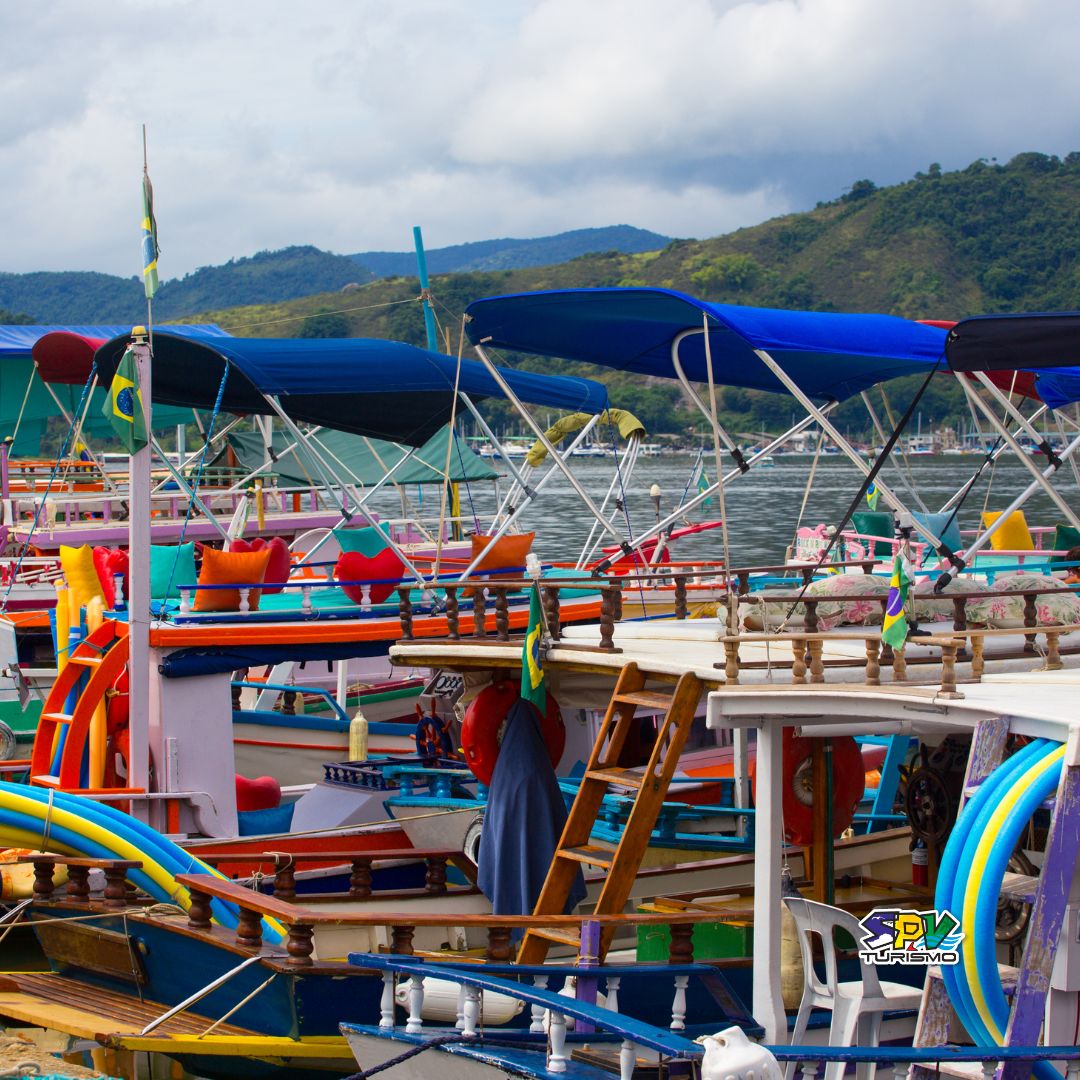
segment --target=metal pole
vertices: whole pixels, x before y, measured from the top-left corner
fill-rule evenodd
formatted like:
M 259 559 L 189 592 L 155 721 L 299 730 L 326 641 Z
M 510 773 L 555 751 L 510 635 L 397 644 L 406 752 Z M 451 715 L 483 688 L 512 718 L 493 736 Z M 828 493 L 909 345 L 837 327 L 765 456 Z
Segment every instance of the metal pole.
M 151 437 L 150 444 L 153 450 L 174 478 L 181 489 L 189 498 L 196 508 L 209 520 L 223 540 L 227 542 L 230 538 L 227 531 L 212 512 L 203 502 L 180 472 L 173 464 L 155 438 Z

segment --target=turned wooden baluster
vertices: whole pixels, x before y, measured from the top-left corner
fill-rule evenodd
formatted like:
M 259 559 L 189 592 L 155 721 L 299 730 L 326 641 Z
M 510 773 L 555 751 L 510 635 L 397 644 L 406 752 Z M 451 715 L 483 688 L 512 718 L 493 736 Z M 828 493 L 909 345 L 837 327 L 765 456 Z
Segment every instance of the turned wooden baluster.
M 734 685 L 739 683 L 740 667 L 739 642 L 737 638 L 732 640 L 728 640 L 724 642 L 725 656 L 725 681 L 729 684 Z
M 493 926 L 488 928 L 486 955 L 488 960 L 493 963 L 509 963 L 512 954 L 511 931 L 510 927 L 499 927 Z
M 615 651 L 613 636 L 615 619 L 614 614 L 614 589 L 606 588 L 602 591 L 601 609 L 599 622 L 600 636 L 600 649 L 606 651 Z
M 297 924 L 291 924 L 288 928 L 288 934 L 286 944 L 286 950 L 288 954 L 287 965 L 295 967 L 311 966 L 314 949 L 313 939 L 314 929 L 311 925 Z
M 353 898 L 366 898 L 372 894 L 372 857 L 353 857 L 352 862 L 352 870 L 349 885 L 349 896 Z
M 688 613 L 687 596 L 687 576 L 682 574 L 678 574 L 674 576 L 674 586 L 675 590 L 674 595 L 675 617 L 679 620 L 683 620 L 687 618 Z
M 239 911 L 238 922 L 236 930 L 236 944 L 249 948 L 260 948 L 262 944 L 262 919 L 260 914 L 252 909 L 241 907 Z
M 34 900 L 48 900 L 52 895 L 55 887 L 54 882 L 55 865 L 52 861 L 36 860 L 33 862 L 34 878 L 32 893 Z
M 542 588 L 541 593 L 547 630 L 552 640 L 556 641 L 560 639 L 560 599 L 558 586 L 550 586 Z
M 1047 650 L 1045 665 L 1045 670 L 1056 670 L 1062 668 L 1059 645 L 1059 633 L 1055 632 L 1047 632 L 1046 636 Z
M 106 882 L 103 892 L 104 906 L 113 909 L 123 909 L 127 904 L 125 882 L 127 868 L 124 864 L 118 866 L 105 866 L 104 871 Z
M 814 640 L 809 643 L 810 663 L 809 667 L 810 671 L 810 679 L 811 683 L 822 683 L 825 681 L 824 677 L 823 654 L 823 642 L 820 640 Z
M 207 930 L 211 927 L 212 919 L 212 896 L 193 887 L 189 889 L 190 903 L 188 911 L 188 926 L 194 929 Z
M 495 615 L 496 637 L 498 641 L 508 641 L 510 636 L 509 631 L 509 600 L 507 587 L 495 587 Z
M 413 611 L 411 597 L 411 589 L 407 587 L 397 589 L 399 600 L 399 617 L 402 633 L 402 639 L 407 640 L 412 640 L 414 636 L 413 617 Z
M 622 621 L 623 615 L 623 597 L 624 581 L 616 578 L 615 583 L 616 587 L 613 599 L 613 615 L 616 622 Z
M 447 890 L 447 860 L 445 856 L 431 856 L 426 859 L 427 867 L 425 882 L 425 891 L 430 894 L 444 894 Z
M 290 858 L 283 863 L 275 867 L 273 897 L 288 902 L 294 902 L 297 896 L 295 880 L 295 873 L 296 867 Z
M 879 659 L 880 649 L 880 641 L 875 638 L 866 638 L 866 681 L 867 685 L 876 686 L 880 685 L 880 663 Z
M 792 673 L 792 682 L 798 684 L 806 683 L 807 668 L 806 661 L 806 640 L 800 637 L 795 637 L 792 643 L 793 658 Z
M 972 675 L 977 680 L 981 680 L 984 669 L 984 644 L 985 640 L 982 635 L 976 635 L 971 640 L 971 651 L 972 655 L 971 662 Z
M 78 903 L 89 903 L 90 897 L 90 889 L 89 882 L 90 868 L 85 866 L 68 865 L 68 882 L 66 888 L 66 893 L 68 900 Z
M 804 605 L 805 609 L 804 624 L 808 633 L 817 633 L 819 629 L 819 624 L 817 612 L 818 601 L 816 599 L 804 598 Z
M 459 605 L 457 587 L 448 585 L 445 589 L 446 597 L 446 612 L 448 631 L 448 638 L 455 641 L 460 640 Z
M 749 594 L 749 571 L 739 571 L 736 575 L 738 583 L 738 595 L 743 596 Z
M 477 639 L 483 639 L 486 634 L 486 594 L 482 585 L 477 585 L 473 590 L 473 607 L 474 629 L 473 636 Z
M 960 696 L 956 689 L 956 669 L 957 647 L 954 643 L 942 647 L 942 664 L 941 695 L 946 696 Z
M 1024 592 L 1024 628 L 1033 628 L 1037 626 L 1037 593 L 1033 591 Z M 1024 653 L 1035 654 L 1035 633 L 1027 633 L 1025 638 Z
M 403 955 L 414 955 L 413 942 L 415 927 L 411 925 L 393 925 L 392 932 L 391 950 L 394 954 Z
M 902 645 L 901 648 L 892 650 L 892 662 L 893 682 L 905 682 L 907 678 L 907 666 L 905 649 Z
M 680 924 L 671 924 L 668 963 L 674 965 L 691 964 L 694 960 L 693 933 L 694 929 L 693 924 Z

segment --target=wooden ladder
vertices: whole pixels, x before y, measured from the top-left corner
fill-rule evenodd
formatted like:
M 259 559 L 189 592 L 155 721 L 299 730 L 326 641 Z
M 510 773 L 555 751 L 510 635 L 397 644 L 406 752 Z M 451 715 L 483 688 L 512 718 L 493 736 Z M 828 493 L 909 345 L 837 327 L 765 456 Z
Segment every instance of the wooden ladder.
M 128 624 L 107 620 L 74 648 L 67 663 L 54 682 L 45 701 L 35 736 L 30 762 L 30 784 L 69 791 L 86 790 L 81 781 L 84 754 L 94 713 L 129 661 Z M 63 728 L 66 734 L 57 773 L 52 772 L 55 740 Z M 64 712 L 65 704 L 72 691 L 76 690 L 80 679 L 89 675 L 78 697 L 71 713 Z
M 595 907 L 596 914 L 614 914 L 623 912 L 697 709 L 703 683 L 691 673 L 682 674 L 672 694 L 646 689 L 647 676 L 632 662 L 622 669 L 533 914 L 538 915 L 562 914 L 581 865 L 598 867 L 607 873 Z M 618 845 L 612 852 L 589 841 L 608 786 L 636 793 Z M 648 763 L 638 770 L 619 767 L 620 757 L 640 707 L 662 713 Z M 527 930 L 516 958 L 521 965 L 542 963 L 552 942 L 580 948 L 579 935 L 552 929 Z M 606 926 L 600 942 L 600 960 L 605 955 L 615 929 Z

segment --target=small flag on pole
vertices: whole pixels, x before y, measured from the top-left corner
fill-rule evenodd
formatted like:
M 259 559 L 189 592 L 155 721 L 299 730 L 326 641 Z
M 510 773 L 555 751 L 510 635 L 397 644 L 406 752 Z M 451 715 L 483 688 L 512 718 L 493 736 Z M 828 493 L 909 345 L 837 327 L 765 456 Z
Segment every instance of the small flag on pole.
M 871 511 L 876 510 L 880 493 L 872 480 L 866 490 L 866 499 L 868 506 Z
M 904 644 L 909 630 L 905 609 L 909 587 L 913 579 L 911 562 L 900 552 L 894 557 L 893 570 L 882 627 L 881 642 L 899 650 Z
M 522 658 L 522 675 L 520 696 L 534 704 L 543 715 L 546 710 L 546 696 L 545 675 L 542 664 L 540 649 L 543 627 L 539 586 L 534 584 L 531 595 L 528 630 L 523 647 Z
M 104 415 L 108 418 L 117 436 L 131 455 L 147 446 L 147 436 L 141 394 L 139 387 L 134 348 L 129 346 L 117 366 L 103 410 Z
M 709 489 L 710 483 L 703 464 L 698 475 L 697 488 L 699 495 Z M 712 504 L 712 496 L 710 495 L 699 505 L 703 508 L 711 508 Z
M 143 184 L 143 200 L 142 243 L 144 292 L 147 299 L 152 299 L 159 288 L 157 264 L 159 251 L 156 222 L 153 209 L 153 190 L 148 174 L 144 167 Z

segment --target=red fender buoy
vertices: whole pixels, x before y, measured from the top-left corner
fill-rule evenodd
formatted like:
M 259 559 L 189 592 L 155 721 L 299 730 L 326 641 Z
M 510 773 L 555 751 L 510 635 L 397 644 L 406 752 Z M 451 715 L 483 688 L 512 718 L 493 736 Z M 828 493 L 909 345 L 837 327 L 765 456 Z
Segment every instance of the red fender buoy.
M 812 789 L 812 764 L 813 738 L 795 736 L 794 728 L 784 727 L 783 735 L 782 805 L 785 841 L 802 846 L 813 842 L 815 795 Z M 859 746 L 851 736 L 832 737 L 833 779 L 833 834 L 836 838 L 850 825 L 865 788 L 865 767 Z M 756 801 L 756 760 L 750 770 Z M 819 797 L 816 805 L 822 806 Z
M 508 681 L 489 685 L 467 707 L 462 725 L 461 742 L 467 764 L 479 781 L 485 784 L 490 783 L 501 744 L 505 721 L 510 709 L 520 699 L 519 687 Z M 541 733 L 553 768 L 559 763 L 565 746 L 566 732 L 558 705 L 553 696 L 548 693 L 546 713 L 542 717 L 536 708 L 530 704 L 539 719 Z

